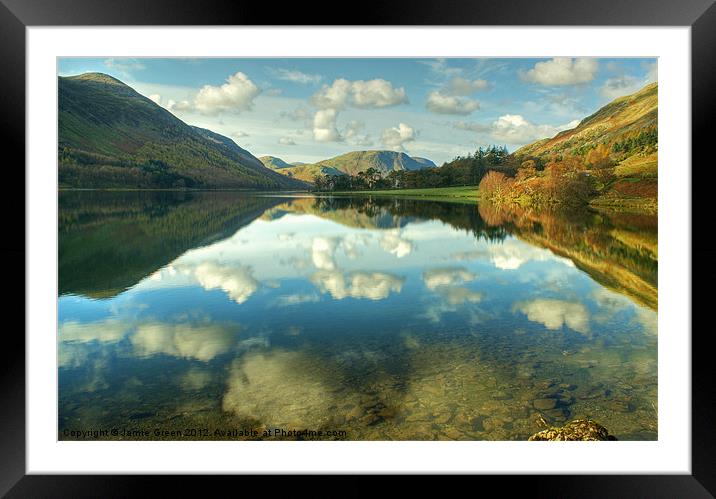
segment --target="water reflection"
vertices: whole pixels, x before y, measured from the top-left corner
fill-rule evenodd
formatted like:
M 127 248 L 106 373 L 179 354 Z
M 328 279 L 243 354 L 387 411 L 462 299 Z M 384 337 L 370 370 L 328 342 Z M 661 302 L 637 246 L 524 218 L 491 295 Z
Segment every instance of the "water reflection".
M 393 199 L 257 197 L 228 193 L 62 193 L 60 200 L 60 283 L 59 314 L 60 430 L 86 425 L 152 428 L 274 427 L 347 430 L 349 439 L 523 439 L 538 430 L 538 415 L 555 424 L 576 417 L 594 417 L 621 439 L 656 439 L 656 287 L 657 267 L 656 222 L 650 218 L 589 213 L 553 214 L 499 211 L 493 207 Z

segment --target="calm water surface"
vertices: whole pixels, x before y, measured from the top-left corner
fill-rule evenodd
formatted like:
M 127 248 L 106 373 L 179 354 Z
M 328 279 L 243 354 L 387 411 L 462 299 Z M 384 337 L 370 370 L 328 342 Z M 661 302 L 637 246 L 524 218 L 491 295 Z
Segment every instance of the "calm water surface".
M 229 438 L 214 431 L 274 428 L 346 431 L 346 439 L 425 439 L 522 440 L 540 429 L 539 417 L 555 425 L 577 417 L 593 417 L 620 439 L 657 439 L 657 226 L 655 217 L 577 213 L 563 214 L 503 213 L 489 206 L 378 198 L 290 198 L 221 193 L 123 193 L 69 192 L 60 194 L 59 231 L 59 439 L 72 438 L 65 431 L 119 428 L 150 433 L 133 438 L 158 438 L 153 430 L 201 430 L 195 438 Z

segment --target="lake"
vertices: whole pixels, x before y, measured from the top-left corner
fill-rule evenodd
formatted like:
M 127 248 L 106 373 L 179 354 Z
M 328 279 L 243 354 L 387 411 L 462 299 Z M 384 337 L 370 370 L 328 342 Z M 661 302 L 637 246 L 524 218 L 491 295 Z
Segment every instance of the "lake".
M 500 210 L 494 206 L 379 197 L 294 197 L 215 192 L 60 192 L 58 342 L 59 386 L 58 439 L 84 438 L 80 431 L 102 431 L 98 439 L 260 439 L 264 429 L 324 431 L 322 436 L 282 434 L 271 439 L 319 438 L 359 440 L 524 440 L 547 425 L 560 425 L 574 418 L 594 418 L 620 440 L 657 440 L 657 217 L 572 210 L 566 214 Z

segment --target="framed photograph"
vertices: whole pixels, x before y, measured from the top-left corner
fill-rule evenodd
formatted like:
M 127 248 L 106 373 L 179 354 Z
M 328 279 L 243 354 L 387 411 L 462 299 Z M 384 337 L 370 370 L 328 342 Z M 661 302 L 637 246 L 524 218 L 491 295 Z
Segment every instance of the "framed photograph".
M 215 2 L 189 5 L 1 0 L 4 133 L 18 165 L 7 210 L 25 206 L 24 237 L 3 245 L 8 261 L 25 257 L 25 337 L 9 334 L 2 388 L 6 409 L 0 490 L 12 497 L 53 495 L 71 484 L 73 495 L 123 495 L 137 487 L 118 475 L 189 474 L 424 474 L 530 475 L 550 489 L 577 496 L 630 495 L 708 497 L 715 491 L 709 346 L 692 332 L 692 303 L 708 295 L 692 292 L 692 257 L 716 252 L 711 243 L 691 244 L 700 211 L 691 202 L 709 197 L 692 192 L 692 163 L 704 149 L 713 98 L 716 9 L 710 1 L 666 2 L 549 2 L 486 6 L 463 2 L 435 9 L 413 3 L 357 12 L 353 27 L 314 19 L 307 12 Z M 106 480 L 75 475 L 116 475 Z

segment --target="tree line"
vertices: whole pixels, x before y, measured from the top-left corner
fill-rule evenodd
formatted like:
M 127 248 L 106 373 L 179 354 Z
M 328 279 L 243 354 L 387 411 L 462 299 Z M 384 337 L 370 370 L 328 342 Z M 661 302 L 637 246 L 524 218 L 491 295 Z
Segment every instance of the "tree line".
M 508 174 L 515 174 L 518 165 L 517 161 L 512 157 L 505 146 L 493 145 L 485 148 L 480 147 L 476 151 L 465 156 L 457 156 L 452 161 L 444 163 L 441 167 L 426 168 L 418 170 L 405 170 L 391 171 L 385 176 L 377 169 L 372 167 L 355 175 L 318 175 L 314 177 L 314 189 L 318 191 L 351 191 L 426 188 L 477 185 L 490 170 L 502 171 Z

